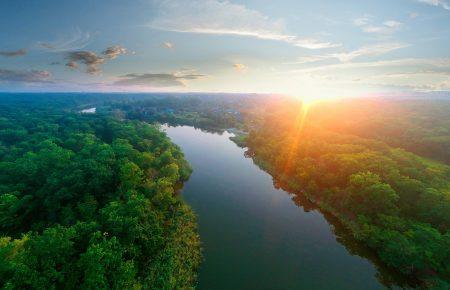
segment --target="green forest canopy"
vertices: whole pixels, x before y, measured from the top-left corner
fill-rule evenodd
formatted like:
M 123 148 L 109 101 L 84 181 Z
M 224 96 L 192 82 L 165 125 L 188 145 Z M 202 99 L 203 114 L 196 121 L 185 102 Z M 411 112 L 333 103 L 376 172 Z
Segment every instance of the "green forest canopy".
M 135 121 L 119 121 L 106 116 L 86 115 L 66 112 L 59 108 L 52 108 L 34 101 L 26 104 L 4 104 L 0 106 L 0 242 L 0 286 L 6 289 L 140 289 L 186 289 L 195 286 L 197 268 L 200 260 L 199 245 L 195 218 L 189 207 L 173 193 L 177 184 L 190 176 L 190 169 L 181 152 L 158 127 Z
M 426 286 L 447 290 L 450 284 L 450 167 L 440 162 L 426 159 L 402 148 L 444 161 L 448 161 L 448 147 L 437 145 L 437 150 L 426 149 L 427 136 L 442 135 L 441 144 L 448 144 L 450 107 L 448 102 L 437 103 L 422 101 L 425 107 L 419 108 L 417 103 L 386 101 L 377 103 L 370 100 L 353 100 L 320 104 L 307 108 L 297 101 L 273 103 L 264 113 L 249 117 L 254 124 L 245 142 L 258 164 L 286 185 L 288 190 L 305 194 L 323 209 L 332 213 L 351 229 L 355 237 L 375 250 L 382 261 L 404 273 L 424 281 Z M 442 125 L 433 128 L 438 121 Z M 383 111 L 389 107 L 389 112 Z
M 448 289 L 450 277 L 450 100 L 419 100 L 357 99 L 319 103 L 305 109 L 299 100 L 264 96 L 215 96 L 211 97 L 152 95 L 99 95 L 69 94 L 65 96 L 43 94 L 38 97 L 27 95 L 5 95 L 0 106 L 0 229 L 2 233 L 0 278 L 5 288 L 81 287 L 90 288 L 100 284 L 104 288 L 187 288 L 195 285 L 196 268 L 199 263 L 199 243 L 193 214 L 183 202 L 173 195 L 176 184 L 188 178 L 190 170 L 181 153 L 157 127 L 129 119 L 180 123 L 222 129 L 237 127 L 246 130 L 251 134 L 239 138 L 259 165 L 268 171 L 290 191 L 304 194 L 322 208 L 335 216 L 353 232 L 354 237 L 373 249 L 384 263 L 407 275 L 423 281 L 426 288 Z M 91 106 L 97 106 L 98 115 L 81 115 L 73 112 Z

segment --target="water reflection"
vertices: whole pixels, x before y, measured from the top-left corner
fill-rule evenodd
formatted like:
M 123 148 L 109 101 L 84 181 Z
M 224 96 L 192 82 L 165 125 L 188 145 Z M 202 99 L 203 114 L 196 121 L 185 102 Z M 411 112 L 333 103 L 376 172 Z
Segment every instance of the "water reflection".
M 408 285 L 391 271 L 381 266 L 373 253 L 356 242 L 348 232 L 331 216 L 318 210 L 314 205 L 298 195 L 289 194 L 285 185 L 274 181 L 270 175 L 256 166 L 250 154 L 227 139 L 232 135 L 227 132 L 219 133 L 209 133 L 189 127 L 165 127 L 169 137 L 181 147 L 193 169 L 193 174 L 183 189 L 182 195 L 197 213 L 204 257 L 204 261 L 200 268 L 198 289 L 233 289 L 328 289 L 363 290 L 393 288 Z
M 406 276 L 396 270 L 385 265 L 378 257 L 375 252 L 354 238 L 351 232 L 334 216 L 328 212 L 322 210 L 315 204 L 305 197 L 301 192 L 291 194 L 292 201 L 305 212 L 317 211 L 322 214 L 329 224 L 332 231 L 336 237 L 336 241 L 345 246 L 345 247 L 351 255 L 356 255 L 364 258 L 370 261 L 376 268 L 376 276 L 380 283 L 390 289 L 416 289 L 419 285 L 419 281 L 411 277 Z M 287 184 L 273 177 L 273 186 L 277 189 L 281 189 L 287 192 L 293 192 Z M 253 154 L 247 150 L 244 155 L 248 158 L 252 158 Z M 263 169 L 255 163 L 262 171 Z

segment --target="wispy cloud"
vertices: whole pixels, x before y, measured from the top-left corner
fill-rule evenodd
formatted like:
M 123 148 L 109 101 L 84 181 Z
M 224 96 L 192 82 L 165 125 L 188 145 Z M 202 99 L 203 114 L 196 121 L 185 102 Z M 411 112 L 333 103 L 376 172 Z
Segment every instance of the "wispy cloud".
M 0 56 L 8 57 L 12 57 L 23 56 L 27 54 L 27 51 L 24 49 L 18 49 L 20 50 L 10 51 L 0 51 Z
M 151 28 L 168 31 L 187 33 L 226 35 L 231 35 L 248 37 L 285 42 L 295 46 L 311 49 L 331 48 L 341 46 L 341 44 L 318 40 L 313 38 L 303 38 L 287 33 L 283 20 L 273 20 L 257 11 L 238 4 L 234 4 L 227 1 L 209 0 L 195 0 L 189 1 L 185 0 L 179 1 L 167 0 L 160 2 L 158 15 L 147 25 Z
M 450 90 L 450 72 L 435 71 L 435 70 L 428 69 L 426 70 L 421 70 L 405 71 L 397 73 L 381 73 L 372 75 L 365 78 L 363 82 L 370 84 L 374 84 L 383 86 L 404 87 L 410 88 L 415 90 L 428 91 L 446 91 Z
M 52 41 L 48 41 L 38 42 L 38 47 L 52 52 L 64 52 L 82 49 L 87 46 L 91 38 L 90 32 L 83 32 L 77 27 L 75 30 L 66 34 L 58 39 Z
M 399 49 L 403 48 L 408 46 L 408 44 L 400 43 L 382 43 L 368 46 L 364 46 L 356 50 L 348 52 L 329 54 L 330 57 L 337 58 L 342 62 L 346 62 L 363 56 L 375 56 L 380 55 Z
M 370 23 L 372 17 L 369 15 L 365 15 L 365 16 L 357 18 L 353 20 L 353 25 L 358 26 L 364 26 Z
M 362 17 L 357 18 L 353 20 L 353 25 L 359 27 L 365 32 L 369 33 L 386 34 L 390 34 L 395 32 L 401 29 L 403 25 L 404 24 L 400 22 L 395 20 L 387 20 L 380 24 L 374 24 L 373 17 L 367 14 Z
M 23 70 L 16 70 L 0 69 L 0 82 L 11 82 L 34 83 L 46 83 L 50 82 L 51 74 L 50 72 L 43 70 L 31 70 L 27 71 Z
M 415 0 L 418 2 L 423 3 L 434 6 L 438 7 L 442 7 L 443 9 L 450 10 L 450 4 L 447 2 L 443 0 Z
M 365 26 L 362 28 L 364 32 L 371 33 L 389 34 L 397 31 L 401 28 L 403 24 L 401 22 L 393 20 L 389 20 L 384 22 L 380 25 L 369 25 Z
M 341 62 L 348 62 L 361 57 L 372 56 L 376 56 L 380 55 L 399 49 L 403 48 L 408 46 L 408 44 L 393 42 L 386 43 L 381 43 L 372 45 L 364 46 L 358 49 L 352 51 L 333 53 L 321 55 L 302 56 L 295 61 L 290 64 L 304 64 L 322 61 L 332 59 L 337 59 Z
M 386 60 L 379 61 L 357 62 L 352 62 L 333 64 L 329 64 L 306 68 L 303 68 L 289 71 L 288 73 L 297 72 L 302 72 L 304 73 L 309 72 L 328 71 L 337 70 L 358 69 L 367 68 L 371 69 L 376 68 L 381 68 L 396 67 L 400 68 L 415 67 L 415 68 L 419 67 L 422 69 L 429 69 L 450 70 L 450 58 L 402 58 L 404 59 Z
M 134 74 L 128 74 L 120 77 L 120 79 L 115 82 L 114 81 L 114 85 L 125 86 L 133 86 L 156 87 L 173 87 L 184 86 L 186 85 L 186 81 L 199 79 L 205 77 L 205 75 L 199 74 L 190 74 L 168 73 L 150 73 L 138 74 L 132 73 Z
M 375 91 L 395 89 L 393 90 L 401 89 L 409 91 L 441 91 L 450 90 L 450 58 L 406 58 L 402 59 L 362 62 L 350 62 L 334 64 L 328 64 L 282 72 L 281 74 L 287 74 L 292 78 L 312 82 L 318 86 L 325 88 L 345 89 L 358 90 L 364 95 L 372 87 Z
M 333 58 L 329 56 L 331 55 L 312 55 L 308 56 L 302 56 L 297 58 L 296 61 L 290 62 L 285 63 L 287 64 L 305 64 L 317 62 Z

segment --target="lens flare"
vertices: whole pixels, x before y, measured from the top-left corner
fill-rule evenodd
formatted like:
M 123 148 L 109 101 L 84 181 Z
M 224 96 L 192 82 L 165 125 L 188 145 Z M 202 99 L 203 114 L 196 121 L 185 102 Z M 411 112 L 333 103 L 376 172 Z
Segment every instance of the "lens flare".
M 295 123 L 292 129 L 289 133 L 290 139 L 291 140 L 287 151 L 287 157 L 286 162 L 284 168 L 284 173 L 288 173 L 292 167 L 292 162 L 295 158 L 294 157 L 297 152 L 298 152 L 299 148 L 299 144 L 302 136 L 301 136 L 304 131 L 304 129 L 307 119 L 308 113 L 311 107 L 318 99 L 312 98 L 302 98 L 301 107 L 297 115 Z

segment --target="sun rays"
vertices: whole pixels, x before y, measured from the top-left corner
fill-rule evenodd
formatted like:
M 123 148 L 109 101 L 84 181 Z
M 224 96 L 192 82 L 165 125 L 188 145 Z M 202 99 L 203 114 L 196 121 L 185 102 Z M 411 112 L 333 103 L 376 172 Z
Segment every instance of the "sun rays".
M 287 149 L 287 156 L 284 168 L 284 173 L 288 173 L 292 167 L 292 162 L 295 156 L 299 149 L 299 144 L 303 134 L 308 115 L 308 113 L 313 105 L 315 101 L 313 98 L 302 98 L 301 106 L 299 112 L 296 117 L 295 123 L 289 133 L 290 139 L 291 141 Z

